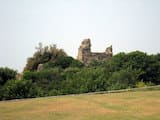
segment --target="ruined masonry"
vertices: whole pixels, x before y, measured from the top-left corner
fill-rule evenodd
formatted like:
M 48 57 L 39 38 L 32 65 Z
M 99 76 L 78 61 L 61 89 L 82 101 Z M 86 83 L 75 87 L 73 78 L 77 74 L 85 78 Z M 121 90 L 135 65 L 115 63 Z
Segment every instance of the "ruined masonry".
M 82 62 L 86 65 L 89 65 L 92 61 L 96 60 L 95 61 L 103 60 L 107 60 L 111 58 L 113 54 L 112 51 L 112 46 L 111 46 L 107 48 L 106 48 L 105 52 L 98 53 L 96 52 L 91 52 L 91 44 L 90 39 L 84 39 L 81 44 L 78 50 L 78 54 L 77 59 Z

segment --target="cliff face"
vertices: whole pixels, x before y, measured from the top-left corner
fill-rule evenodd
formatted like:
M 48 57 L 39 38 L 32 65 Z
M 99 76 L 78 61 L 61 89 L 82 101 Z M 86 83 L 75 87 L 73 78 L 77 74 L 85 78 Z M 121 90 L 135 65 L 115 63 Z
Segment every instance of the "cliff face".
M 84 63 L 86 65 L 90 64 L 93 60 L 98 60 L 96 61 L 103 60 L 107 60 L 111 58 L 113 53 L 112 52 L 112 46 L 111 46 L 107 48 L 106 48 L 105 52 L 99 53 L 91 52 L 91 44 L 90 39 L 84 39 L 81 44 L 78 50 L 78 54 L 77 59 Z

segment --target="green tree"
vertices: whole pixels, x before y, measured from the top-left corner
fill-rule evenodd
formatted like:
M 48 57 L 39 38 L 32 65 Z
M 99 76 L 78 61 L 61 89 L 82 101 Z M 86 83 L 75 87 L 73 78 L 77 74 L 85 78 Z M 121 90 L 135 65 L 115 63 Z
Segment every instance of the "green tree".
M 64 69 L 68 67 L 72 64 L 73 58 L 72 57 L 60 56 L 55 60 L 55 66 L 60 67 Z
M 49 69 L 45 69 L 41 71 L 28 71 L 24 72 L 23 77 L 23 79 L 32 80 L 32 82 L 37 84 L 39 86 L 46 90 L 48 90 L 49 87 L 52 81 L 61 81 L 63 78 L 64 77 L 60 74 L 62 73 L 60 68 L 51 68 Z
M 31 97 L 42 96 L 42 92 L 40 88 L 39 88 L 33 84 L 32 83 L 31 81 L 27 80 L 10 80 L 12 81 L 8 81 L 3 88 L 4 89 L 1 89 L 2 94 L 1 95 L 1 99 L 13 99 L 26 98 Z
M 137 80 L 140 73 L 140 71 L 138 71 L 130 69 L 122 69 L 122 70 L 114 72 L 112 74 L 108 81 L 108 83 L 110 90 L 117 89 L 124 89 L 129 87 L 133 88 L 131 87 L 135 87 L 136 84 L 138 80 Z
M 151 82 L 155 84 L 160 84 L 160 62 L 157 56 L 158 55 L 151 55 L 147 57 L 147 61 L 146 66 L 144 69 L 145 72 L 144 73 L 141 77 L 144 82 Z
M 8 80 L 15 79 L 17 74 L 17 71 L 14 70 L 6 67 L 7 68 L 2 68 L 1 66 L 0 71 L 0 86 L 3 86 Z
M 64 49 L 59 49 L 56 47 L 57 46 L 53 44 L 53 45 L 43 47 L 42 43 L 39 43 L 39 46 L 35 48 L 38 50 L 34 53 L 33 57 L 28 58 L 27 63 L 24 69 L 24 71 L 28 70 L 32 71 L 37 70 L 38 65 L 41 64 L 51 61 L 55 61 L 58 57 L 62 56 L 66 56 L 66 53 L 62 50 Z

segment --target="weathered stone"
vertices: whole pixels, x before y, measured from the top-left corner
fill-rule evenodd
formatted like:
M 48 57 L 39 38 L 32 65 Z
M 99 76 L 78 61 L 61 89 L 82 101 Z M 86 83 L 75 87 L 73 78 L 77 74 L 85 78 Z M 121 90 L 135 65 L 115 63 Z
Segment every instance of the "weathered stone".
M 77 59 L 82 62 L 86 65 L 90 64 L 93 60 L 98 60 L 96 61 L 103 60 L 107 60 L 111 58 L 113 54 L 112 51 L 112 46 L 111 46 L 107 48 L 106 48 L 105 52 L 99 53 L 91 52 L 91 44 L 90 39 L 84 39 L 81 44 L 78 50 L 78 54 Z
M 41 71 L 43 68 L 43 64 L 38 64 L 37 71 Z

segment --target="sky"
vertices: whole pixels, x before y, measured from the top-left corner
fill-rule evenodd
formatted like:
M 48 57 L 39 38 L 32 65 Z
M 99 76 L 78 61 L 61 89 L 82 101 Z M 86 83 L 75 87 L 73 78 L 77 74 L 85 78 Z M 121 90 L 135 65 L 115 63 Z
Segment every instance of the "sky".
M 58 48 L 61 48 L 65 50 L 69 56 L 76 58 L 78 53 L 78 48 L 80 45 L 82 40 L 86 38 L 91 38 L 92 49 L 93 52 L 103 52 L 106 48 L 108 46 L 112 45 L 114 55 L 120 52 L 129 52 L 133 51 L 138 50 L 145 52 L 149 54 L 156 54 L 160 52 L 160 0 L 0 0 L 0 67 L 8 67 L 19 71 L 20 72 L 22 71 L 27 61 L 27 57 L 32 57 L 36 47 L 40 41 L 45 45 L 56 44 Z

